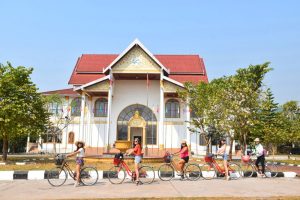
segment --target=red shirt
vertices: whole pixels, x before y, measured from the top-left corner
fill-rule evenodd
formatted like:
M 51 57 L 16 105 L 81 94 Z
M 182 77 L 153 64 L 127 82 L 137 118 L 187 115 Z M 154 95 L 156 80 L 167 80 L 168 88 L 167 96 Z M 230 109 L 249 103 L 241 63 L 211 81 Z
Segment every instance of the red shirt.
M 135 156 L 141 156 L 142 155 L 142 151 L 141 146 L 140 144 L 136 144 L 135 149 L 134 147 L 134 152 Z

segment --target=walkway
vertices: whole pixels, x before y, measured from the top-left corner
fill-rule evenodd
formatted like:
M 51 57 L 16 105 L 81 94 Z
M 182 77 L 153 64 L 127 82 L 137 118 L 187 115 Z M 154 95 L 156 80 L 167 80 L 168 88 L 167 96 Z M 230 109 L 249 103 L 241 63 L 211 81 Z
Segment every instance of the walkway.
M 291 196 L 296 196 L 300 198 L 300 178 L 277 178 L 273 179 L 265 178 L 247 178 L 249 179 L 233 180 L 228 182 L 222 179 L 210 180 L 201 180 L 193 182 L 176 180 L 168 182 L 157 181 L 150 185 L 142 185 L 138 186 L 128 181 L 120 185 L 112 185 L 106 180 L 101 180 L 94 186 L 83 186 L 75 188 L 73 186 L 73 181 L 68 180 L 66 184 L 60 187 L 53 187 L 48 184 L 47 180 L 30 181 L 28 180 L 0 181 L 0 199 L 19 199 L 21 200 L 28 199 L 32 200 L 37 199 L 63 199 L 102 198 L 121 198 L 144 197 L 268 197 Z

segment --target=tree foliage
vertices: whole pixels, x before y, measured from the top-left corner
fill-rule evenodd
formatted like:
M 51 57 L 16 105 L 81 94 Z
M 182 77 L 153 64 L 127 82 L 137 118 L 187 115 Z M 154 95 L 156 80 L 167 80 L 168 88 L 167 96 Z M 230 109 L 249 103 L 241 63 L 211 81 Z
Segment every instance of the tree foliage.
M 22 66 L 14 67 L 9 63 L 5 65 L 0 64 L 0 137 L 3 141 L 3 155 L 2 157 L 5 162 L 7 158 L 8 148 L 9 142 L 21 136 L 31 135 L 33 136 L 45 131 L 45 124 L 47 123 L 49 115 L 44 106 L 45 102 L 42 96 L 36 91 L 38 90 L 35 84 L 31 80 L 30 76 L 33 72 L 33 68 L 26 68 Z

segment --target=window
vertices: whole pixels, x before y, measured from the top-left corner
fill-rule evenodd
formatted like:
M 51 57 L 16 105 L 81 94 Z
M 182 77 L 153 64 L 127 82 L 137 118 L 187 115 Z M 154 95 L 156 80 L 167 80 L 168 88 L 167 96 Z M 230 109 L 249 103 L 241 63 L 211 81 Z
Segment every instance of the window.
M 206 145 L 205 135 L 203 134 L 199 134 L 199 145 L 203 146 L 207 146 Z
M 146 140 L 147 144 L 157 144 L 157 120 L 155 115 L 151 109 L 143 105 L 137 104 L 126 107 L 124 110 L 121 111 L 117 120 L 117 140 L 127 140 L 128 138 L 128 124 L 129 120 L 133 117 L 136 111 L 139 111 L 141 117 L 147 122 L 146 129 Z
M 57 114 L 62 113 L 62 105 L 59 103 L 49 103 L 49 111 L 48 109 L 49 113 L 50 113 L 54 115 L 59 115 Z
M 195 112 L 195 111 L 190 109 L 190 118 L 196 118 L 197 116 Z
M 168 118 L 180 118 L 180 108 L 179 103 L 178 101 L 174 99 L 171 99 L 167 101 L 165 105 L 165 117 Z
M 73 144 L 74 142 L 74 132 L 69 132 L 68 137 L 68 144 Z
M 42 135 L 42 139 L 44 143 L 61 143 L 62 141 L 62 132 L 60 128 L 53 126 L 49 128 L 48 128 L 45 134 Z
M 94 111 L 94 116 L 97 117 L 107 117 L 107 112 L 108 104 L 107 99 L 103 98 L 101 98 L 97 100 L 96 99 Z
M 73 99 L 71 105 L 71 116 L 80 116 L 81 114 L 81 98 L 77 97 L 78 98 Z

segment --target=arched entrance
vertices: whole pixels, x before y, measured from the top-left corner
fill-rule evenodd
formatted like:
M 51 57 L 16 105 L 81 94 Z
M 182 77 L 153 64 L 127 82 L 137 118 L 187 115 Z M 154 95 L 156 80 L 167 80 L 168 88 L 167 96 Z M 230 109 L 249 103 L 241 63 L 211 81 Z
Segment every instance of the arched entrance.
M 117 120 L 117 140 L 124 140 L 133 142 L 134 138 L 139 138 L 144 146 L 151 145 L 157 145 L 157 120 L 155 115 L 151 109 L 143 105 L 139 104 L 135 104 L 129 106 L 122 110 Z

